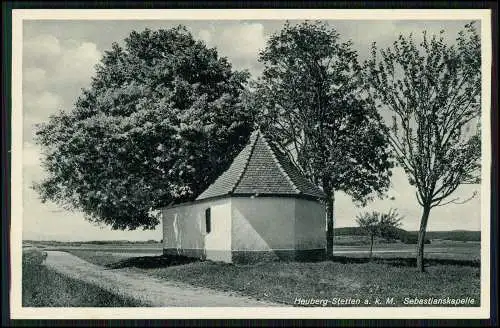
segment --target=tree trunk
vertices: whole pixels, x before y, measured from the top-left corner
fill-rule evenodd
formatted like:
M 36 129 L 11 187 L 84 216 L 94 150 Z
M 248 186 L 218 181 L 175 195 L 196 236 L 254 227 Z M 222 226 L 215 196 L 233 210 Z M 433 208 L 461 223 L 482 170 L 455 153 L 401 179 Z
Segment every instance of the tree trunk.
M 417 248 L 417 269 L 421 272 L 425 272 L 424 261 L 424 253 L 425 237 L 427 224 L 430 212 L 430 205 L 424 205 L 423 213 L 421 219 L 420 227 L 418 235 Z
M 333 191 L 329 193 L 327 193 L 326 205 L 327 233 L 326 231 L 327 247 L 327 258 L 329 258 L 334 255 L 333 254 L 334 226 L 334 200 L 335 200 Z
M 372 233 L 371 238 L 370 250 L 369 257 L 369 258 L 371 262 L 373 250 L 374 236 Z

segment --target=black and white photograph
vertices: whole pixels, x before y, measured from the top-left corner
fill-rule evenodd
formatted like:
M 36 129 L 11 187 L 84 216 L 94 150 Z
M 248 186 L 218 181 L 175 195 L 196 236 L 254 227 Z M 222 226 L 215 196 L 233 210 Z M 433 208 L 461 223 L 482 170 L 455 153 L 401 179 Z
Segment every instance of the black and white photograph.
M 211 10 L 64 10 L 58 11 L 14 10 L 12 16 L 12 122 L 11 317 L 16 318 L 76 318 L 195 317 L 386 318 L 487 318 L 490 310 L 490 202 L 491 18 L 488 10 Z

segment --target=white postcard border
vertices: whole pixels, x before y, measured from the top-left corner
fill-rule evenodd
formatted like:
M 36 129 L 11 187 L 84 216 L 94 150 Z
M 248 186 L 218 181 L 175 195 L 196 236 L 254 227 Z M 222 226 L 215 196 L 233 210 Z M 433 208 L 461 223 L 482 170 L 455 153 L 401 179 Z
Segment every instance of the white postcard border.
M 12 13 L 12 87 L 11 204 L 11 229 L 10 233 L 11 273 L 10 305 L 12 319 L 134 319 L 229 318 L 352 319 L 478 319 L 490 318 L 490 202 L 491 138 L 490 134 L 492 41 L 491 32 L 491 11 L 486 9 L 411 9 L 407 10 L 397 9 L 358 9 L 354 10 L 322 9 L 169 9 L 152 10 L 137 9 L 108 10 L 80 9 L 14 9 Z M 241 20 L 266 19 L 273 20 L 318 19 L 341 20 L 357 19 L 362 20 L 481 20 L 482 60 L 482 172 L 481 197 L 481 307 L 336 307 L 314 308 L 290 307 L 190 307 L 140 308 L 34 308 L 22 307 L 21 299 L 22 295 L 21 287 L 23 194 L 22 187 L 23 139 L 22 124 L 23 120 L 22 93 L 22 29 L 24 20 Z

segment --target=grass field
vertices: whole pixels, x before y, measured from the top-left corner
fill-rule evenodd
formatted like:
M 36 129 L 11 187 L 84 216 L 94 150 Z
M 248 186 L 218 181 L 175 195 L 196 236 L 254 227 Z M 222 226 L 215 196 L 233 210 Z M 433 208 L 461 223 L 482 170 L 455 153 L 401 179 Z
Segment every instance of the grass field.
M 162 255 L 162 244 L 157 242 L 155 243 L 137 242 L 131 243 L 118 243 L 114 244 L 110 243 L 101 244 L 78 242 L 80 243 L 48 242 L 32 242 L 36 247 L 46 250 L 75 251 L 103 252 L 119 256 L 129 256 L 132 254 L 136 256 L 158 255 Z M 432 243 L 425 245 L 425 257 L 431 259 L 470 260 L 479 261 L 480 257 L 480 242 L 468 241 L 432 240 Z M 334 243 L 334 254 L 338 256 L 361 257 L 367 257 L 369 248 L 365 237 L 357 236 L 342 236 L 342 243 Z M 398 242 L 392 243 L 375 243 L 374 248 L 374 256 L 381 257 L 387 258 L 398 257 L 410 258 L 415 256 L 415 245 Z
M 120 255 L 72 250 L 71 253 L 92 263 L 113 268 L 125 268 L 170 281 L 176 281 L 223 291 L 230 291 L 260 299 L 293 305 L 296 298 L 335 299 L 358 299 L 362 302 L 369 300 L 373 306 L 376 299 L 385 300 L 392 297 L 395 303 L 385 304 L 377 304 L 377 306 L 403 306 L 405 298 L 447 298 L 463 298 L 470 297 L 475 299 L 475 306 L 479 306 L 480 290 L 480 271 L 477 266 L 463 265 L 449 265 L 435 264 L 427 267 L 427 272 L 423 274 L 417 272 L 414 266 L 409 266 L 404 261 L 359 263 L 343 263 L 332 261 L 326 261 L 313 263 L 281 262 L 273 262 L 245 265 L 228 264 L 205 261 L 197 261 L 190 263 L 184 259 L 166 258 L 161 256 L 135 257 L 131 253 L 128 258 Z
M 106 291 L 90 284 L 84 283 L 64 276 L 49 269 L 44 266 L 36 265 L 32 265 L 24 263 L 22 273 L 22 303 L 24 307 L 137 307 L 143 305 L 137 301 L 125 298 Z
M 147 275 L 171 281 L 181 282 L 222 291 L 229 291 L 259 299 L 293 305 L 296 298 L 335 299 L 359 299 L 362 303 L 366 300 L 372 303 L 361 305 L 372 306 L 375 299 L 393 299 L 395 303 L 375 305 L 380 306 L 403 306 L 406 298 L 475 298 L 475 306 L 479 306 L 480 290 L 480 242 L 469 241 L 432 240 L 425 248 L 427 272 L 422 274 L 415 270 L 415 246 L 401 243 L 377 243 L 374 247 L 374 261 L 368 262 L 368 245 L 361 243 L 334 244 L 334 260 L 313 263 L 273 262 L 245 265 L 217 263 L 206 261 L 194 261 L 183 258 L 162 257 L 162 244 L 157 242 L 131 243 L 52 243 L 35 242 L 40 249 L 66 251 L 92 263 L 114 269 L 132 270 Z M 72 280 L 42 267 L 37 274 L 31 269 L 23 274 L 23 305 L 28 306 L 139 306 L 134 301 L 122 299 L 97 288 Z
M 480 242 L 469 242 L 442 240 L 433 240 L 431 244 L 428 244 L 424 246 L 425 258 L 431 260 L 445 260 L 468 261 L 472 261 L 479 265 L 480 259 Z M 414 258 L 416 255 L 416 245 L 399 243 L 388 243 L 384 244 L 374 244 L 374 256 L 381 258 Z M 369 245 L 334 245 L 334 255 L 341 256 L 346 256 L 359 258 L 368 256 L 369 252 Z
M 425 237 L 431 240 L 435 240 L 439 239 L 441 240 L 464 241 L 481 241 L 481 231 L 457 230 L 450 230 L 448 231 L 427 231 Z M 359 227 L 343 227 L 334 229 L 334 233 L 335 237 L 340 236 L 357 236 L 361 237 L 365 235 L 364 231 Z M 402 229 L 398 229 L 399 235 L 397 239 L 399 239 L 402 241 L 409 238 L 403 238 L 406 236 L 410 236 L 415 242 L 419 231 L 407 231 Z
M 110 243 L 106 242 L 102 244 L 98 244 L 94 242 L 59 242 L 49 241 L 35 242 L 32 241 L 28 242 L 24 242 L 22 247 L 32 246 L 44 250 L 56 250 L 60 251 L 73 250 L 88 250 L 88 251 L 120 253 L 137 253 L 155 255 L 153 254 L 162 254 L 162 244 L 158 242 L 132 242 L 128 243 L 124 242 L 116 243 Z

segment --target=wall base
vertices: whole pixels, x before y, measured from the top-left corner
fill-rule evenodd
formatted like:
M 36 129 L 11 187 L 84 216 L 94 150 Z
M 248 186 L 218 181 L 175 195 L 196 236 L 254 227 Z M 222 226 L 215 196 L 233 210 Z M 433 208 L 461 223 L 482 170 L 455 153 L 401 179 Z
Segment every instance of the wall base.
M 206 251 L 202 249 L 189 249 L 163 248 L 163 255 L 183 256 L 207 260 L 220 261 L 230 263 L 251 263 L 271 261 L 290 261 L 311 262 L 322 261 L 326 260 L 326 249 L 295 250 L 273 250 L 261 251 L 237 250 L 230 253 L 224 250 L 218 251 Z
M 246 250 L 236 251 L 232 251 L 232 256 L 233 262 L 240 263 L 252 263 L 270 261 L 290 261 L 313 262 L 326 260 L 326 249 L 312 249 L 310 250 L 279 250 L 257 251 L 250 251 Z
M 172 248 L 163 248 L 163 255 L 178 256 L 184 256 L 188 257 L 201 259 L 205 259 L 205 253 L 203 249 L 192 249 Z

